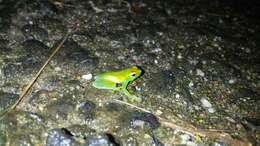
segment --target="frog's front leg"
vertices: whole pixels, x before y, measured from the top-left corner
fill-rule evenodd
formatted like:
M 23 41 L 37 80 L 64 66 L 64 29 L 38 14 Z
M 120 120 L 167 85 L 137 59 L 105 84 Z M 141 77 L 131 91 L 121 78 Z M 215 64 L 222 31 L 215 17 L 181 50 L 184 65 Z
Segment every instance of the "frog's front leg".
M 132 102 L 136 102 L 134 101 L 141 102 L 142 101 L 141 98 L 134 95 L 130 93 L 129 92 L 127 88 L 128 83 L 123 83 L 122 85 L 122 89 L 121 87 L 123 93 L 127 96 L 129 101 Z

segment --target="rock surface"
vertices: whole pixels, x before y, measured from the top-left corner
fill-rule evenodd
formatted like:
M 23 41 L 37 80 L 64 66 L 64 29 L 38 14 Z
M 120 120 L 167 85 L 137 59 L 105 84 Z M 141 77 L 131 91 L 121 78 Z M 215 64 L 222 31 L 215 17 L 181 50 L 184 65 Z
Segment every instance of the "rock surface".
M 259 2 L 238 0 L 223 1 L 197 0 L 193 1 L 173 0 L 135 0 L 131 1 L 115 0 L 98 0 L 94 1 L 78 0 L 0 0 L 0 110 L 2 111 L 12 104 L 30 80 L 41 67 L 56 45 L 69 30 L 76 28 L 42 73 L 18 107 L 7 114 L 0 122 L 0 145 L 28 146 L 43 145 L 67 146 L 102 145 L 212 145 L 224 146 L 237 144 L 218 137 L 211 139 L 208 135 L 202 137 L 184 132 L 162 122 L 157 116 L 162 117 L 184 128 L 192 127 L 226 131 L 237 141 L 259 146 L 260 77 L 259 22 Z M 133 65 L 139 65 L 144 71 L 143 75 L 129 85 L 128 90 L 144 100 L 140 103 L 131 103 L 152 112 L 152 114 L 121 104 L 112 99 L 126 99 L 120 93 L 107 90 L 94 89 L 91 83 L 95 75 L 108 70 L 121 69 Z

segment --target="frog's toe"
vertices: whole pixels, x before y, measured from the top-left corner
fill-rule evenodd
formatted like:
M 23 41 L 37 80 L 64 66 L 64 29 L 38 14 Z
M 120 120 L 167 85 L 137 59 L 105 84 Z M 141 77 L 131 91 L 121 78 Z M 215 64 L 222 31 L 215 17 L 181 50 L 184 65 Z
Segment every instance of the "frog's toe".
M 142 102 L 142 98 L 138 97 L 133 95 L 134 96 L 129 97 L 128 99 L 131 103 L 136 102 Z

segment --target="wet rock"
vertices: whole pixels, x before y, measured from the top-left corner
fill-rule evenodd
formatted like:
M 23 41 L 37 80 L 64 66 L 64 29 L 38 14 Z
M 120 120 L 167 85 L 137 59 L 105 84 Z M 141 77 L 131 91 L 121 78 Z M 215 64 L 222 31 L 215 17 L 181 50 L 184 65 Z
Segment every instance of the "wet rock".
M 61 57 L 59 57 L 61 61 L 65 61 L 63 60 L 66 59 L 69 66 L 75 68 L 79 71 L 85 71 L 91 69 L 97 65 L 98 61 L 97 57 L 96 57 L 86 48 L 84 48 L 78 45 L 75 41 L 71 40 L 69 40 L 64 43 L 63 51 Z
M 78 137 L 83 139 L 87 139 L 85 138 L 88 137 L 88 136 L 96 134 L 96 131 L 94 129 L 87 127 L 89 126 L 83 125 L 73 125 L 71 126 L 66 128 L 73 136 Z
M 0 111 L 4 110 L 5 109 L 12 103 L 13 103 L 18 96 L 17 94 L 8 93 L 1 91 L 0 92 L 0 100 L 1 98 L 0 103 Z
M 207 99 L 204 97 L 200 99 L 200 101 L 203 107 L 208 110 L 209 113 L 214 113 L 215 111 L 215 110 L 212 105 L 208 100 L 209 99 Z
M 149 146 L 164 146 L 164 144 L 159 141 L 160 140 L 153 136 L 148 135 L 150 136 L 145 136 L 149 139 L 147 141 L 149 142 L 147 142 Z
M 75 49 L 73 53 L 72 51 L 70 54 L 69 53 L 67 57 L 73 61 L 75 62 L 74 65 L 76 67 L 85 67 L 85 68 L 89 66 L 93 66 L 97 64 L 97 58 L 92 57 L 90 53 L 86 50 L 82 48 L 78 48 L 80 49 Z
M 49 51 L 51 49 L 42 42 L 38 40 L 34 39 L 29 39 L 25 41 L 22 44 L 25 53 L 28 54 L 36 55 L 41 58 L 46 57 L 45 54 L 46 56 Z
M 251 132 L 253 137 L 255 134 L 252 133 L 256 133 L 257 133 L 257 130 L 259 134 L 260 132 L 260 119 L 252 117 L 245 117 L 243 118 L 242 118 L 241 122 L 245 129 L 246 129 L 250 134 Z M 255 136 L 255 140 L 256 138 L 258 136 Z
M 1 131 L 1 133 L 6 135 L 8 137 L 5 144 L 15 145 L 31 145 L 42 142 L 42 137 L 38 135 L 39 133 L 44 132 L 45 132 L 45 126 L 43 120 L 40 115 L 38 115 L 35 113 L 16 110 L 17 111 L 10 111 L 2 120 L 1 118 L 0 127 L 4 132 Z
M 41 60 L 37 57 L 33 55 L 27 55 L 13 60 L 9 59 L 5 59 L 4 62 L 3 68 L 2 70 L 5 77 L 20 77 L 25 75 L 29 75 L 33 73 L 33 71 L 35 71 L 39 68 L 41 64 Z
M 251 88 L 245 88 L 247 87 L 238 89 L 238 94 L 236 94 L 237 97 L 243 99 L 248 98 L 249 101 L 254 102 L 258 102 L 260 100 L 259 97 L 260 96 L 259 92 L 258 92 Z
M 73 142 L 73 137 L 67 130 L 63 129 L 53 129 L 48 132 L 48 136 L 46 142 L 46 146 L 71 146 Z
M 1 51 L 0 55 L 2 52 L 6 52 L 10 51 L 10 48 L 8 47 L 9 41 L 6 39 L 2 39 L 0 35 L 0 53 Z
M 6 136 L 2 130 L 0 130 L 0 145 L 3 146 L 6 144 Z
M 137 145 L 148 146 L 164 146 L 164 144 L 154 135 L 141 130 L 140 131 L 133 133 L 132 132 L 128 132 L 127 138 L 128 139 L 124 141 L 123 140 L 122 145 L 133 145 L 133 146 Z M 151 133 L 153 133 L 152 131 Z
M 37 124 L 41 123 L 40 124 L 44 123 L 44 119 L 43 116 L 40 115 L 36 113 L 28 112 L 28 114 L 27 114 L 30 119 L 35 123 L 39 123 Z
M 50 93 L 53 93 L 47 90 L 40 90 L 36 92 L 35 92 L 29 102 L 29 103 L 35 107 L 38 106 L 47 105 L 48 101 L 49 103 L 51 99 L 55 97 Z
M 217 141 L 218 142 L 213 142 L 209 145 L 212 146 L 229 146 L 223 142 Z
M 49 40 L 56 39 L 57 39 L 57 38 L 56 34 L 57 35 L 65 34 L 67 30 L 67 26 L 63 24 L 63 22 L 58 19 L 54 17 L 47 16 L 43 16 L 43 17 L 37 19 L 39 19 L 39 23 L 41 23 L 43 27 L 47 30 L 49 30 L 47 31 L 52 33 L 49 36 Z
M 172 71 L 168 70 L 165 70 L 158 72 L 151 75 L 152 77 L 152 79 L 148 81 L 148 83 L 147 84 L 150 90 L 151 93 L 152 91 L 152 94 L 158 95 L 158 94 L 167 96 L 168 95 L 174 91 L 175 86 L 175 82 L 174 73 Z
M 231 104 L 241 106 L 238 108 L 243 109 L 241 108 L 248 109 L 248 106 L 252 107 L 251 109 L 252 111 L 252 108 L 256 108 L 254 109 L 256 110 L 260 108 L 257 106 L 251 106 L 253 105 L 260 102 L 259 98 L 260 94 L 255 90 L 250 88 L 244 87 L 245 88 L 240 88 L 236 90 L 234 90 L 234 91 L 228 99 L 228 102 Z
M 86 139 L 86 142 L 84 146 L 118 146 L 120 145 L 115 142 L 115 138 L 112 135 L 108 134 L 98 134 L 96 135 L 91 136 Z
M 24 25 L 22 28 L 22 31 L 26 39 L 34 39 L 38 40 L 43 41 L 47 40 L 48 36 L 48 35 L 47 31 L 42 28 L 41 28 L 36 25 L 26 24 L 28 25 Z
M 46 129 L 51 129 L 64 125 L 77 124 L 93 124 L 97 131 L 109 130 L 121 141 L 130 141 L 132 145 L 157 145 L 156 138 L 167 145 L 177 145 L 174 139 L 181 134 L 170 129 L 160 127 L 154 130 L 150 127 L 155 127 L 157 119 L 146 114 L 129 113 L 129 109 L 124 106 L 114 104 L 104 105 L 103 99 L 109 95 L 94 91 L 87 81 L 86 91 L 80 87 L 80 83 L 67 83 L 71 81 L 78 81 L 82 75 L 103 70 L 136 64 L 144 67 L 146 72 L 140 79 L 143 87 L 135 89 L 142 91 L 145 99 L 142 105 L 144 109 L 153 109 L 170 117 L 176 116 L 201 127 L 223 129 L 223 122 L 227 131 L 237 131 L 236 125 L 227 123 L 221 119 L 229 115 L 255 117 L 259 110 L 259 94 L 258 90 L 259 84 L 258 50 L 259 42 L 259 25 L 250 17 L 246 17 L 252 9 L 248 9 L 247 14 L 236 12 L 227 5 L 223 7 L 223 3 L 216 3 L 201 1 L 138 1 L 117 2 L 120 0 L 97 1 L 39 0 L 34 1 L 28 0 L 19 1 L 11 0 L 0 0 L 0 36 L 6 36 L 0 43 L 0 73 L 1 87 L 4 92 L 14 93 L 23 89 L 24 81 L 36 71 L 43 60 L 42 56 L 49 50 L 45 45 L 54 44 L 65 34 L 70 27 L 77 27 L 77 33 L 70 34 L 70 38 L 54 58 L 31 90 L 29 97 L 34 96 L 31 103 L 24 102 L 21 111 L 32 109 L 38 112 L 25 117 L 21 116 L 16 117 L 17 113 L 10 114 L 9 118 L 13 118 L 15 122 L 7 121 L 10 126 L 4 130 L 10 132 L 7 137 L 0 138 L 0 142 L 11 139 L 5 145 L 46 145 L 46 130 L 36 130 L 43 118 L 47 125 Z M 68 139 L 73 139 L 72 135 L 87 137 L 92 134 L 83 126 L 69 128 Z M 206 109 L 213 107 L 217 109 L 213 117 L 203 113 L 199 105 L 203 104 Z M 97 108 L 87 101 L 78 101 L 84 97 L 83 92 L 89 100 L 96 99 L 100 106 Z M 118 115 L 123 115 L 126 120 L 126 126 L 121 127 Z M 93 123 L 84 123 L 80 118 L 93 118 Z M 200 97 L 207 97 L 210 103 L 200 102 Z M 47 90 L 45 94 L 34 95 L 37 91 Z M 254 127 L 258 124 L 250 120 L 245 120 Z M 146 131 L 151 130 L 158 132 L 154 136 Z M 36 137 L 41 140 L 36 142 L 31 137 Z M 61 97 L 69 93 L 72 97 Z M 192 136 L 184 143 L 188 145 Z M 56 92 L 56 95 L 50 95 L 50 91 Z M 178 71 L 173 67 L 179 68 L 184 71 Z M 28 118 L 34 121 L 34 123 L 28 122 Z M 104 12 L 97 13 L 96 9 Z M 90 80 L 90 75 L 85 78 Z M 143 133 L 147 135 L 146 140 Z M 207 12 L 217 12 L 212 14 Z M 224 110 L 225 114 L 220 111 Z
M 85 80 L 91 80 L 93 76 L 90 72 L 89 74 L 82 75 L 82 77 L 81 78 Z
M 83 117 L 85 120 L 90 119 L 92 119 L 95 114 L 95 110 L 96 106 L 93 102 L 86 100 L 85 101 L 81 101 L 78 106 L 79 117 Z
M 105 105 L 107 110 L 111 112 L 116 112 L 125 110 L 123 107 L 116 103 L 112 102 L 109 102 Z
M 74 111 L 75 107 L 75 103 L 70 99 L 69 98 L 71 97 L 67 96 L 69 97 L 63 97 L 62 99 L 58 99 L 58 100 L 52 102 L 46 106 L 46 110 L 48 111 L 45 111 L 48 115 L 59 119 L 66 120 L 68 119 L 68 115 L 72 113 Z
M 7 32 L 8 30 L 7 34 L 10 40 L 12 40 L 12 42 L 20 42 L 24 41 L 24 36 L 21 31 L 20 29 L 21 28 L 16 25 L 12 24 L 11 23 L 9 27 L 11 28 L 7 29 Z
M 15 1 L 3 1 L 1 0 L 0 3 L 1 3 L 0 14 L 0 30 L 1 32 L 5 32 L 6 33 L 9 28 L 11 23 L 12 15 L 14 15 L 15 14 L 17 10 L 14 6 L 16 3 Z
M 128 115 L 128 122 L 130 127 L 135 128 L 141 128 L 148 131 L 152 130 L 160 126 L 160 124 L 157 119 L 153 114 L 142 112 L 133 112 Z
M 41 1 L 31 2 L 27 0 L 23 1 L 25 2 L 18 3 L 16 7 L 18 7 L 23 10 L 27 10 L 29 14 L 30 13 L 34 12 L 34 15 L 41 16 L 47 15 L 47 16 L 55 14 L 57 10 L 56 6 L 51 2 L 49 1 Z
M 254 145 L 259 145 L 260 141 L 259 139 L 260 135 L 260 120 L 259 118 L 251 117 L 244 117 L 243 119 L 242 117 L 241 123 L 246 131 L 247 131 L 247 136 L 253 144 Z
M 60 75 L 54 74 L 56 75 L 47 76 L 49 77 L 45 79 L 45 84 L 43 84 L 45 90 L 47 90 L 51 91 L 55 89 L 56 88 L 58 88 L 62 81 L 62 77 Z M 58 70 L 56 71 L 60 71 L 59 69 L 55 68 L 56 69 Z
M 184 135 L 180 135 L 180 143 L 185 145 L 186 144 L 191 140 L 191 136 L 186 134 L 182 134 Z

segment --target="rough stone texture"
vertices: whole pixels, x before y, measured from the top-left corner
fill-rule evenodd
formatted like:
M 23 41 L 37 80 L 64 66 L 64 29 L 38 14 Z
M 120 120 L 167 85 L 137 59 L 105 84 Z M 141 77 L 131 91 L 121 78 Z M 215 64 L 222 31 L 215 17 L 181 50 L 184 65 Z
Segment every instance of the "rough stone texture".
M 55 129 L 51 130 L 48 134 L 48 135 L 46 143 L 47 146 L 71 146 L 72 140 L 72 135 L 71 135 L 64 130 L 60 129 Z
M 91 86 L 91 80 L 83 80 L 82 76 L 90 74 L 94 76 L 99 73 L 109 70 L 120 69 L 133 65 L 139 65 L 144 71 L 142 76 L 128 86 L 130 91 L 144 100 L 140 103 L 132 103 L 138 106 L 144 108 L 184 127 L 195 126 L 193 127 L 227 131 L 232 137 L 259 146 L 260 76 L 260 67 L 259 34 L 260 30 L 259 15 L 256 11 L 260 9 L 260 2 L 237 0 L 222 1 L 198 0 L 135 0 L 131 1 L 115 0 L 98 0 L 94 1 L 78 0 L 21 0 L 0 0 L 0 111 L 11 105 L 50 54 L 53 49 L 67 32 L 76 28 L 42 73 L 16 110 L 9 112 L 0 122 L 0 145 L 24 145 L 28 146 L 39 145 L 71 145 L 101 144 L 128 145 L 233 145 L 219 138 L 213 140 L 206 136 L 199 138 L 168 127 L 161 123 L 154 115 L 117 103 L 113 99 L 124 99 L 121 94 L 107 90 L 99 90 Z

